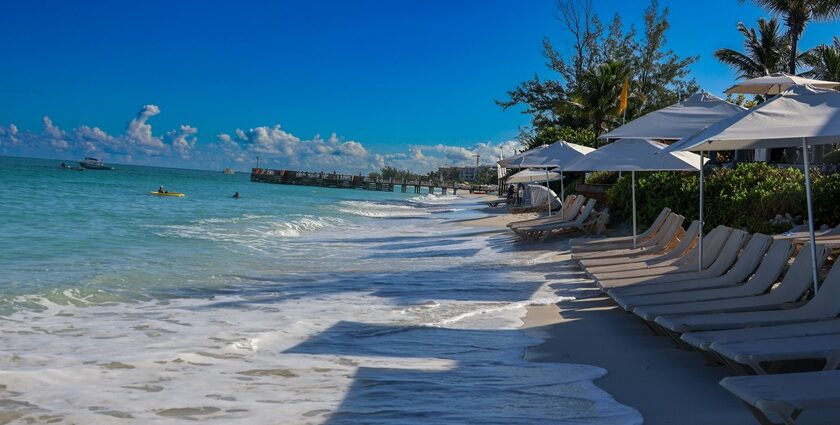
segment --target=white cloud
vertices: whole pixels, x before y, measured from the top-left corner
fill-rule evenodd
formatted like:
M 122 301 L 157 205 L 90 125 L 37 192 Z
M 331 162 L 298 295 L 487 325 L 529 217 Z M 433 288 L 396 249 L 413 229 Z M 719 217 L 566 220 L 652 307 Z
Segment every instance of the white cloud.
M 482 164 L 493 164 L 502 152 L 507 156 L 513 154 L 520 145 L 516 141 L 478 143 L 469 147 L 440 144 L 408 146 L 405 152 L 384 154 L 372 151 L 359 141 L 343 139 L 334 133 L 325 139 L 319 135 L 306 139 L 294 135 L 277 124 L 219 134 L 213 141 L 201 142 L 198 129 L 190 125 L 184 124 L 175 129 L 154 135 L 151 119 L 162 112 L 158 106 L 150 104 L 142 107 L 128 122 L 125 133 L 112 135 L 98 127 L 83 125 L 68 131 L 61 130 L 49 117 L 44 117 L 41 132 L 19 131 L 16 125 L 0 126 L 0 147 L 4 153 L 65 158 L 96 156 L 110 162 L 122 162 L 152 165 L 216 168 L 234 165 L 243 170 L 251 166 L 259 155 L 262 165 L 267 167 L 319 171 L 335 171 L 353 173 L 365 173 L 379 169 L 386 165 L 418 172 L 432 171 L 442 166 L 475 164 L 475 154 L 480 155 Z

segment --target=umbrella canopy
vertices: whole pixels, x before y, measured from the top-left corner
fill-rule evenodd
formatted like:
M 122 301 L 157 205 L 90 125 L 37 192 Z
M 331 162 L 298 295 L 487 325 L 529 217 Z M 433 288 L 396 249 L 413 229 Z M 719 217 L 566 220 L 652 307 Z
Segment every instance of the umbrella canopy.
M 691 151 L 726 150 L 734 150 L 756 148 L 771 148 L 799 146 L 805 138 L 809 144 L 831 144 L 840 142 L 840 92 L 805 85 L 791 87 L 779 95 L 754 108 L 718 122 L 695 134 L 668 147 L 666 151 L 686 150 Z
M 521 153 L 502 160 L 498 161 L 499 165 L 506 168 L 562 168 L 569 162 L 594 150 L 595 149 L 561 140 L 551 144 L 538 147 Z
M 681 102 L 647 114 L 600 136 L 605 139 L 636 138 L 671 140 L 678 140 L 689 136 L 704 128 L 723 119 L 743 112 L 745 108 L 731 103 L 705 92 L 698 92 Z
M 816 80 L 788 74 L 784 73 L 775 73 L 770 75 L 755 78 L 744 81 L 734 85 L 726 90 L 725 93 L 730 94 L 736 93 L 747 94 L 778 95 L 792 86 L 797 85 L 810 85 L 816 87 L 830 89 L 840 86 L 839 82 Z
M 604 146 L 572 162 L 565 167 L 563 171 L 699 171 L 700 156 L 687 152 L 676 152 L 664 153 L 665 144 L 645 139 L 622 139 Z
M 545 182 L 548 178 L 548 181 L 555 181 L 560 179 L 559 173 L 553 172 L 546 172 L 546 170 L 536 170 L 526 169 L 512 175 L 505 180 L 506 185 L 507 184 L 539 182 Z
M 806 85 L 791 87 L 767 102 L 739 115 L 726 119 L 703 130 L 689 138 L 669 147 L 668 150 L 683 150 L 700 151 L 712 149 L 719 150 L 732 150 L 755 147 L 768 148 L 794 146 L 801 146 L 802 148 L 812 266 L 812 279 L 816 291 L 818 283 L 818 269 L 817 264 L 808 152 L 807 144 L 830 144 L 840 141 L 840 92 Z

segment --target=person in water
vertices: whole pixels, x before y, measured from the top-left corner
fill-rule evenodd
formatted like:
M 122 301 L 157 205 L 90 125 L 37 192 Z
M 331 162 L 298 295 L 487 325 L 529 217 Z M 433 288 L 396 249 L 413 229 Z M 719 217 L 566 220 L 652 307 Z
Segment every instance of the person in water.
M 231 197 L 234 199 L 239 199 L 240 197 L 240 195 L 238 191 Z

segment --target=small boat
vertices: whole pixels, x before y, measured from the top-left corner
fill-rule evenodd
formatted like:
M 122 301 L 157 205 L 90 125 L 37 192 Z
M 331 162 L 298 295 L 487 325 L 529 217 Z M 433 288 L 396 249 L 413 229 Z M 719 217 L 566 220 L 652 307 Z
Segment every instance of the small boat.
M 104 165 L 101 161 L 95 158 L 90 157 L 86 157 L 83 161 L 79 161 L 79 165 L 84 168 L 88 169 L 97 170 L 114 170 L 114 167 Z
M 180 197 L 184 197 L 185 195 L 184 193 L 174 192 L 161 192 L 156 191 L 152 192 L 149 192 L 149 194 L 159 196 Z
M 236 173 L 235 172 L 232 168 L 228 167 L 224 169 L 223 172 L 228 175 L 232 175 Z
M 81 167 L 74 167 L 70 165 L 63 162 L 59 165 L 61 169 L 79 171 L 84 171 L 85 169 Z

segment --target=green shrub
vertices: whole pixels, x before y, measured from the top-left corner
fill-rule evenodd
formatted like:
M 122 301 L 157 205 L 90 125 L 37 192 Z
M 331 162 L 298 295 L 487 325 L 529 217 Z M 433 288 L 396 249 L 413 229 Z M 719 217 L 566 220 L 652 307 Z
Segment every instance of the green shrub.
M 705 227 L 707 231 L 720 224 L 746 229 L 752 232 L 777 233 L 788 229 L 770 223 L 774 217 L 788 213 L 794 217 L 798 217 L 797 224 L 806 220 L 807 207 L 805 198 L 804 175 L 801 170 L 794 168 L 776 168 L 763 163 L 743 163 L 732 169 L 718 169 L 707 172 L 705 179 Z M 671 172 L 655 172 L 651 173 L 637 173 L 637 207 L 639 228 L 646 228 L 664 206 L 686 217 L 686 224 L 698 217 L 699 173 Z M 824 176 L 813 172 L 813 192 L 815 224 L 819 226 L 823 224 L 834 225 L 840 223 L 840 206 L 836 205 L 840 197 L 840 174 Z M 608 192 L 608 205 L 613 216 L 631 219 L 631 202 L 630 175 L 624 175 Z

